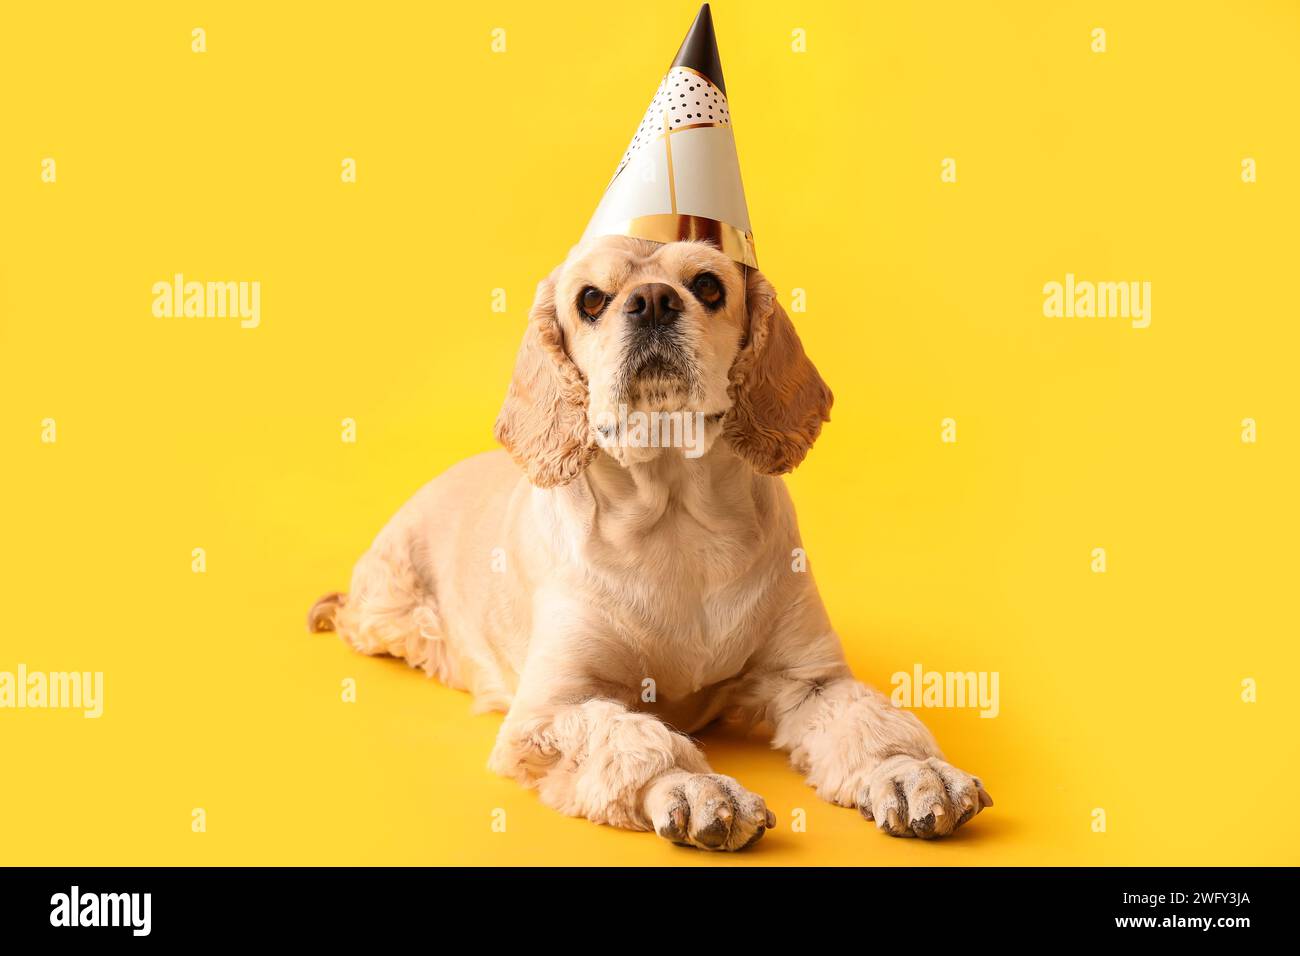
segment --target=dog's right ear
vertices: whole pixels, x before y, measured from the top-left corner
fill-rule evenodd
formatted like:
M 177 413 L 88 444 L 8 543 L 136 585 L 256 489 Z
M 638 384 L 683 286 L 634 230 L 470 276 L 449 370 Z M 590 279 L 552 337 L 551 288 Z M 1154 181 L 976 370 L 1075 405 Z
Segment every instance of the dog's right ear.
M 564 484 L 577 477 L 596 454 L 596 444 L 587 420 L 588 393 L 585 378 L 565 351 L 562 330 L 555 307 L 555 273 L 540 282 L 504 404 L 495 423 L 495 436 L 535 486 L 546 488 Z

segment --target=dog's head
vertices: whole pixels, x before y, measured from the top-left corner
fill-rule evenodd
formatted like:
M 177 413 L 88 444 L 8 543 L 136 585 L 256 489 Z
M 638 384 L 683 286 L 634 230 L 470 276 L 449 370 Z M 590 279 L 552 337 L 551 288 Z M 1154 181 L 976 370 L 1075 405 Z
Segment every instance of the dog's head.
M 496 424 L 496 436 L 536 486 L 549 487 L 574 479 L 602 447 L 624 464 L 664 452 L 663 443 L 628 441 L 629 424 L 670 416 L 689 433 L 697 422 L 705 448 L 720 435 L 761 474 L 784 474 L 802 461 L 828 417 L 833 397 L 807 356 L 771 285 L 757 270 L 744 268 L 706 242 L 659 243 L 608 235 L 576 247 L 565 262 L 539 285 L 508 393 Z

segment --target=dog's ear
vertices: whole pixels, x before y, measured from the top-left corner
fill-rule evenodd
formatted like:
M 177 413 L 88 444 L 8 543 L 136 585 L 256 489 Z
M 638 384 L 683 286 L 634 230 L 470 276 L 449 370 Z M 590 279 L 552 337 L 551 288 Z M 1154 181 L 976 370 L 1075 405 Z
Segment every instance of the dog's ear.
M 495 436 L 536 487 L 550 487 L 566 483 L 577 477 L 595 455 L 596 446 L 587 421 L 587 385 L 584 377 L 565 351 L 562 331 L 555 307 L 554 272 L 539 284 L 505 401 L 495 423 Z
M 730 370 L 729 393 L 734 403 L 724 420 L 724 435 L 733 449 L 761 474 L 778 475 L 791 471 L 804 459 L 829 416 L 833 395 L 805 353 L 794 326 L 776 298 L 775 290 L 759 271 L 748 268 L 746 287 L 747 337 Z

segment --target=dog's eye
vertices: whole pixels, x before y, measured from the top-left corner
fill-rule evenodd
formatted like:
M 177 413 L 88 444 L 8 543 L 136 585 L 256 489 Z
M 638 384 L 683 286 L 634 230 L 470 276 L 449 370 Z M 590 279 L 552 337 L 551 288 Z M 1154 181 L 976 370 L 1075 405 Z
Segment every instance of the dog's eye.
M 703 273 L 697 276 L 692 284 L 692 290 L 697 298 L 705 305 L 711 308 L 715 308 L 721 305 L 724 295 L 723 288 L 717 277 L 709 273 Z
M 586 287 L 579 298 L 579 307 L 581 311 L 588 320 L 595 320 L 604 310 L 609 300 L 609 296 L 602 291 L 594 287 Z

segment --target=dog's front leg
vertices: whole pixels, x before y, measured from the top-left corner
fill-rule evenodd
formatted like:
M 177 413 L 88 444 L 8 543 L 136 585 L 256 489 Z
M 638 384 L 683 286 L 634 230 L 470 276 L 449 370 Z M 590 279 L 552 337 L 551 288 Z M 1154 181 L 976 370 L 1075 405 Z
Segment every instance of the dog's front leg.
M 789 751 L 792 763 L 825 800 L 855 808 L 889 835 L 929 838 L 947 835 L 993 803 L 981 781 L 945 761 L 933 736 L 913 713 L 894 707 L 881 693 L 853 679 L 842 657 L 838 639 L 828 628 L 813 638 L 797 628 L 779 638 L 758 663 L 741 689 L 741 708 L 774 726 L 773 746 Z M 817 624 L 824 622 L 822 615 L 810 615 Z
M 489 762 L 491 769 L 538 791 L 543 802 L 565 814 L 627 829 L 652 830 L 671 841 L 711 850 L 736 850 L 756 842 L 776 821 L 760 796 L 750 793 L 729 777 L 712 772 L 703 754 L 690 738 L 675 732 L 654 716 L 633 711 L 629 705 L 637 699 L 626 678 L 617 683 L 580 677 L 586 663 L 607 662 L 617 671 L 618 647 L 589 634 L 584 635 L 540 635 L 533 640 L 517 694 L 501 728 Z M 547 615 L 552 620 L 574 621 L 570 615 Z
M 701 752 L 689 738 L 674 732 L 653 716 L 633 712 L 612 699 L 593 698 L 578 703 L 508 712 L 490 761 L 490 768 L 537 790 L 543 802 L 563 813 L 631 830 L 653 830 L 670 841 L 712 850 L 739 850 L 758 840 L 776 821 L 760 796 L 750 793 L 729 777 L 713 773 Z

